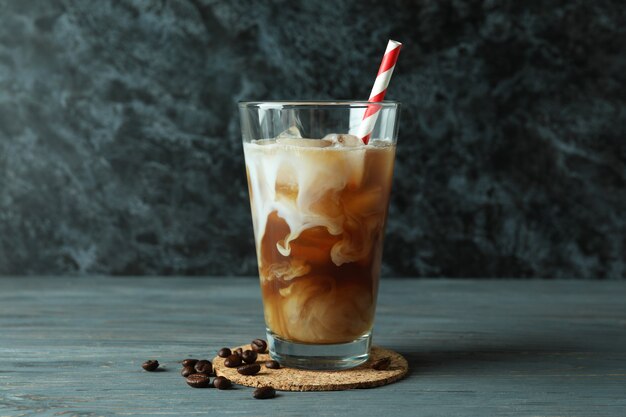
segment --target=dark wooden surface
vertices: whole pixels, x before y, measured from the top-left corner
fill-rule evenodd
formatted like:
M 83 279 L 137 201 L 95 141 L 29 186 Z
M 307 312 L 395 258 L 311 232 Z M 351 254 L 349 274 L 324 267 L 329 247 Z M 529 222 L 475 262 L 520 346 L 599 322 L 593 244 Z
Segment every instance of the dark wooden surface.
M 241 344 L 264 333 L 258 284 L 254 278 L 0 278 L 0 416 L 121 416 L 200 415 L 251 416 L 268 415 L 457 416 L 626 416 L 626 282 L 572 281 L 387 280 L 382 281 L 374 342 L 404 354 L 412 368 L 408 377 L 398 383 L 376 389 L 318 393 L 283 393 L 272 401 L 254 401 L 249 388 L 240 387 L 230 392 L 187 388 L 179 373 L 178 361 L 186 357 L 212 357 L 220 346 Z M 164 372 L 146 373 L 139 366 L 146 358 L 157 358 L 164 366 Z

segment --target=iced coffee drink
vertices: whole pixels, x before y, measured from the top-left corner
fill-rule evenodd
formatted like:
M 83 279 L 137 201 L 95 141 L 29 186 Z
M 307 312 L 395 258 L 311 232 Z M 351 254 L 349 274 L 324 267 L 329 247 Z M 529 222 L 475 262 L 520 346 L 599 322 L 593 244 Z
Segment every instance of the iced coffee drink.
M 354 340 L 370 331 L 373 323 L 382 250 L 383 235 L 392 176 L 395 146 L 382 143 L 360 144 L 357 137 L 345 135 L 332 135 L 335 140 L 285 139 L 255 141 L 244 146 L 266 323 L 274 333 L 288 340 L 304 343 L 344 343 Z
M 282 134 L 272 138 L 261 138 L 243 142 L 265 319 L 271 348 L 280 341 L 284 350 L 281 355 L 278 348 L 270 352 L 276 359 L 285 360 L 285 352 L 293 352 L 293 346 L 323 346 L 349 344 L 359 340 L 367 340 L 362 361 L 366 359 L 374 320 L 385 225 L 394 163 L 395 141 L 373 139 L 366 145 L 357 137 L 347 134 L 329 134 L 317 140 Z

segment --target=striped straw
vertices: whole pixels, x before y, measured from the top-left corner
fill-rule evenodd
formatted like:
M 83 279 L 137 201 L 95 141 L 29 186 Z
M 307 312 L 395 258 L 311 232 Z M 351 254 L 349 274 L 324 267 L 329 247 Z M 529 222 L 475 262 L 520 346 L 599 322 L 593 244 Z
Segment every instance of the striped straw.
M 384 55 L 373 87 L 368 100 L 370 103 L 374 103 L 383 101 L 389 83 L 399 55 L 402 44 L 393 40 L 389 40 L 386 50 Z M 368 143 L 379 113 L 381 106 L 369 105 L 366 110 L 362 121 L 359 126 L 357 136 L 362 140 L 364 144 Z

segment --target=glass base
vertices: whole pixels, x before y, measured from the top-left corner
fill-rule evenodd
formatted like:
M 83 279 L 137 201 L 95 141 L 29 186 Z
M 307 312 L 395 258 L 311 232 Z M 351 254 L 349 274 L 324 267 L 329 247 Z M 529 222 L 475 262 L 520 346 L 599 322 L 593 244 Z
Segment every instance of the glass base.
M 271 357 L 282 365 L 288 367 L 312 370 L 341 370 L 355 367 L 367 361 L 368 361 L 371 344 L 371 332 L 351 342 L 338 344 L 320 344 L 320 345 L 291 342 L 281 338 L 270 330 L 266 329 L 269 351 Z

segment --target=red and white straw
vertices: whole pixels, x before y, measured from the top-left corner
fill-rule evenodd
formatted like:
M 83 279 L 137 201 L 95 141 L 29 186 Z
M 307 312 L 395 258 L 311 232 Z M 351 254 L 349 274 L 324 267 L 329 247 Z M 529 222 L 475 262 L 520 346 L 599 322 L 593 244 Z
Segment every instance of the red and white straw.
M 374 103 L 383 101 L 389 83 L 399 55 L 402 44 L 393 40 L 389 40 L 386 50 L 384 55 L 373 87 L 370 94 L 368 101 Z M 362 140 L 364 144 L 368 143 L 380 111 L 381 106 L 375 105 L 369 105 L 366 110 L 362 121 L 359 126 L 357 136 Z

